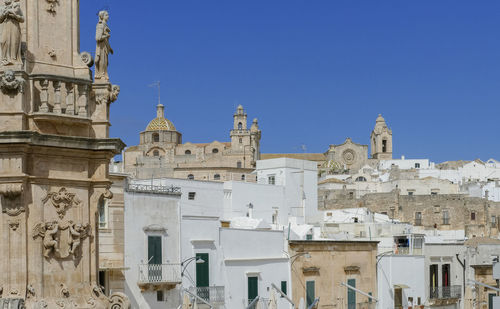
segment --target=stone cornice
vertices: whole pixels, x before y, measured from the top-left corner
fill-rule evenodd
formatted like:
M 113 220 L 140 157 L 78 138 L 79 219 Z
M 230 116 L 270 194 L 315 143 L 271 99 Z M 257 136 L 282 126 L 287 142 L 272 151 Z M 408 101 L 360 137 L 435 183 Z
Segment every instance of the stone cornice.
M 126 145 L 119 139 L 113 138 L 102 139 L 81 137 L 65 136 L 42 134 L 31 131 L 8 131 L 6 132 L 0 132 L 0 146 L 3 144 L 29 144 L 33 146 L 52 147 L 87 150 L 102 151 L 110 151 L 118 155 Z

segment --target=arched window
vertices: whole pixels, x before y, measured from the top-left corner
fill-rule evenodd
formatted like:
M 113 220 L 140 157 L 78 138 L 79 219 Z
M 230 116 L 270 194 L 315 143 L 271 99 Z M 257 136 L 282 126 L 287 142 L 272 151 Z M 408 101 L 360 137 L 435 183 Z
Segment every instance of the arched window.
M 212 153 L 216 154 L 217 153 L 220 151 L 216 148 L 214 148 L 213 150 L 212 148 Z
M 242 166 L 242 165 L 241 161 L 238 161 L 237 164 L 237 168 L 241 168 Z
M 214 176 L 214 180 L 220 180 L 220 175 L 219 174 L 215 174 Z
M 243 127 L 241 122 L 239 122 L 238 125 L 238 130 L 242 130 Z
M 382 151 L 383 153 L 387 152 L 387 140 L 383 139 L 385 140 L 382 140 Z
M 245 175 L 243 175 L 245 174 L 241 175 L 241 180 L 244 181 L 245 179 Z
M 153 152 L 153 156 L 158 157 L 159 155 L 159 151 L 158 150 L 154 150 Z
M 98 212 L 99 218 L 99 228 L 107 228 L 108 226 L 108 205 L 107 201 L 109 200 L 102 198 L 99 202 Z
M 153 142 L 159 142 L 159 134 L 157 133 L 153 133 L 152 136 Z
M 367 180 L 365 177 L 361 176 L 358 177 L 354 180 L 357 182 L 366 182 Z
M 190 174 L 186 177 L 190 180 L 194 180 L 194 175 L 192 174 Z
M 191 155 L 191 151 L 190 150 L 186 150 L 185 153 L 185 155 Z

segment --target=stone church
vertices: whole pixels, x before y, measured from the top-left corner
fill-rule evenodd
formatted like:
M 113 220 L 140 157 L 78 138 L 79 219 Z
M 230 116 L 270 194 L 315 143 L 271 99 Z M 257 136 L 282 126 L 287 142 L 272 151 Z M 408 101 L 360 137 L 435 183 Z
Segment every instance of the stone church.
M 256 161 L 260 159 L 260 145 L 261 133 L 259 129 L 257 119 L 254 119 L 249 130 L 247 123 L 247 114 L 240 104 L 233 116 L 233 127 L 230 133 L 230 142 L 224 142 L 214 141 L 210 143 L 182 143 L 182 135 L 170 120 L 165 117 L 164 105 L 157 105 L 156 118 L 150 121 L 145 130 L 140 133 L 140 143 L 125 150 L 123 158 L 125 172 L 139 179 L 170 177 L 201 180 L 220 181 L 236 180 L 255 181 L 255 176 L 248 175 L 254 170 Z
M 371 156 L 368 155 L 368 145 L 355 143 L 351 138 L 346 138 L 343 144 L 330 145 L 328 149 L 325 153 L 318 153 L 262 154 L 262 159 L 270 159 L 283 157 L 308 160 L 317 162 L 320 172 L 332 174 L 355 173 L 359 171 L 362 167 L 368 165 L 373 167 L 381 160 L 388 160 L 392 159 L 392 131 L 388 126 L 384 118 L 379 114 L 376 120 L 375 126 L 370 136 L 370 152 Z

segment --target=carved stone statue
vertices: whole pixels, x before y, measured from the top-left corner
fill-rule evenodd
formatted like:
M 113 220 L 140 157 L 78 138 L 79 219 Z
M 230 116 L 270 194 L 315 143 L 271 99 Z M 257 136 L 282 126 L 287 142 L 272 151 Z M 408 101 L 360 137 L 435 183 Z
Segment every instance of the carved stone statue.
M 55 238 L 57 233 L 58 233 L 59 227 L 57 222 L 53 221 L 54 222 L 41 223 L 37 224 L 34 229 L 33 237 L 35 238 L 38 236 L 43 237 L 44 254 L 43 255 L 47 258 L 49 258 L 51 252 L 56 250 L 56 246 L 58 243 Z
M 81 241 L 81 239 L 86 237 L 88 232 L 88 228 L 89 226 L 90 225 L 86 224 L 83 225 L 78 223 L 70 226 L 71 241 L 70 246 L 70 254 L 75 255 L 76 250 L 80 247 Z
M 21 77 L 16 77 L 13 71 L 12 70 L 8 70 L 4 72 L 3 76 L 0 77 L 0 89 L 1 89 L 3 93 L 11 94 L 22 93 L 24 92 L 24 88 L 25 80 Z
M 0 43 L 2 54 L 2 64 L 7 65 L 21 63 L 21 32 L 20 23 L 24 23 L 24 16 L 20 6 L 19 0 L 4 0 L 4 5 L 0 11 L 0 22 L 2 25 L 2 33 Z
M 109 44 L 110 30 L 107 23 L 109 16 L 108 11 L 99 11 L 99 21 L 96 27 L 96 40 L 95 67 L 95 79 L 103 79 L 107 81 L 109 80 L 108 71 L 108 57 L 109 53 L 113 54 L 113 51 Z
M 115 102 L 118 98 L 118 96 L 120 92 L 120 86 L 118 85 L 113 85 L 112 87 L 112 91 L 110 95 L 110 100 L 111 102 Z

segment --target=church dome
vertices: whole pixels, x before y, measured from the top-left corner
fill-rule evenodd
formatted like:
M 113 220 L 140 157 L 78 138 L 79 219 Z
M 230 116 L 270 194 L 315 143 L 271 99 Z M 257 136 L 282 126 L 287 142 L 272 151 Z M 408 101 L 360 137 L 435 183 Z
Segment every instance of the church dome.
M 176 131 L 176 129 L 174 125 L 171 121 L 164 117 L 164 107 L 162 104 L 158 104 L 157 107 L 157 117 L 149 122 L 148 127 L 147 125 L 146 131 Z

